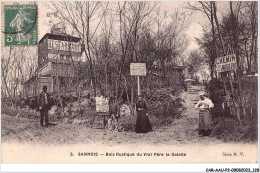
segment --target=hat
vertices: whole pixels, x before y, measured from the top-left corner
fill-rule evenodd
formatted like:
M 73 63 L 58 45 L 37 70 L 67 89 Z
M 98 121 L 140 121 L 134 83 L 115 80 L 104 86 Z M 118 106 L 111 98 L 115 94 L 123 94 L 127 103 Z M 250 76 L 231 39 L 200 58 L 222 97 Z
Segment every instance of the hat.
M 43 90 L 47 90 L 47 86 L 45 84 L 43 87 Z
M 199 95 L 200 96 L 204 96 L 206 94 L 204 92 L 200 92 Z

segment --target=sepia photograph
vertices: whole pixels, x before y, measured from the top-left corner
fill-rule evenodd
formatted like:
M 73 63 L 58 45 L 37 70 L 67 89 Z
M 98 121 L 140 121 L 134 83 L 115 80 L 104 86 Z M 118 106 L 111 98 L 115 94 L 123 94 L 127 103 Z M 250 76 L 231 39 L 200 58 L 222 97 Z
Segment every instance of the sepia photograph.
M 258 163 L 258 1 L 27 1 L 1 1 L 1 155 L 1 163 L 158 163 Z M 260 167 L 243 171 L 258 172 Z

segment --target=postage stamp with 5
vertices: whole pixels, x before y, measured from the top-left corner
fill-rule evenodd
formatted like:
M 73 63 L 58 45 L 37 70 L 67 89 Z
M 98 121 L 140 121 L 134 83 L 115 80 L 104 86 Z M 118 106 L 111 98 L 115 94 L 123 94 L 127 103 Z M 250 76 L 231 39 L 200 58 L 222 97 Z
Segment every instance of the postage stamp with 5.
M 2 4 L 2 24 L 5 26 L 2 26 L 2 36 L 3 44 L 6 46 L 30 46 L 37 45 L 38 41 L 38 7 L 36 3 L 31 3 L 25 4 L 27 3 L 13 2 L 8 2 L 10 3 L 6 3 Z

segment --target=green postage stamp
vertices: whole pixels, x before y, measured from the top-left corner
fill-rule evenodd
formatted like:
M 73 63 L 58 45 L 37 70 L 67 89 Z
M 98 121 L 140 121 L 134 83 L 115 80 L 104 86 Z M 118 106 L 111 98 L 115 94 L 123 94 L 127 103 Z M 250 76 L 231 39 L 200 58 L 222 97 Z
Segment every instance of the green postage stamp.
M 9 4 L 5 4 L 2 6 L 4 21 L 4 45 L 7 46 L 26 46 L 37 45 L 38 41 L 38 14 L 37 5 L 35 4 L 15 4 L 13 5 Z

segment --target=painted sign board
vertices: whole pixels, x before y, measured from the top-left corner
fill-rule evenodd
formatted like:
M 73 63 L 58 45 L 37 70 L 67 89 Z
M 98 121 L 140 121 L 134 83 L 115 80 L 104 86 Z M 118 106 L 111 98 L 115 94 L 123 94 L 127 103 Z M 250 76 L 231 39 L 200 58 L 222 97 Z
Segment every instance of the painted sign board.
M 130 75 L 133 76 L 146 76 L 146 64 L 144 63 L 131 63 L 130 66 Z
M 80 56 L 81 54 L 81 44 L 78 42 L 74 42 L 64 41 L 60 40 L 48 39 L 48 52 L 51 53 L 59 53 L 69 55 L 69 54 L 77 56 Z
M 233 71 L 237 69 L 236 55 L 235 54 L 231 54 L 233 55 L 230 55 L 219 57 L 216 59 L 216 69 L 218 73 L 222 72 Z
M 95 97 L 96 101 L 96 112 L 109 112 L 109 100 L 101 96 L 102 97 Z

